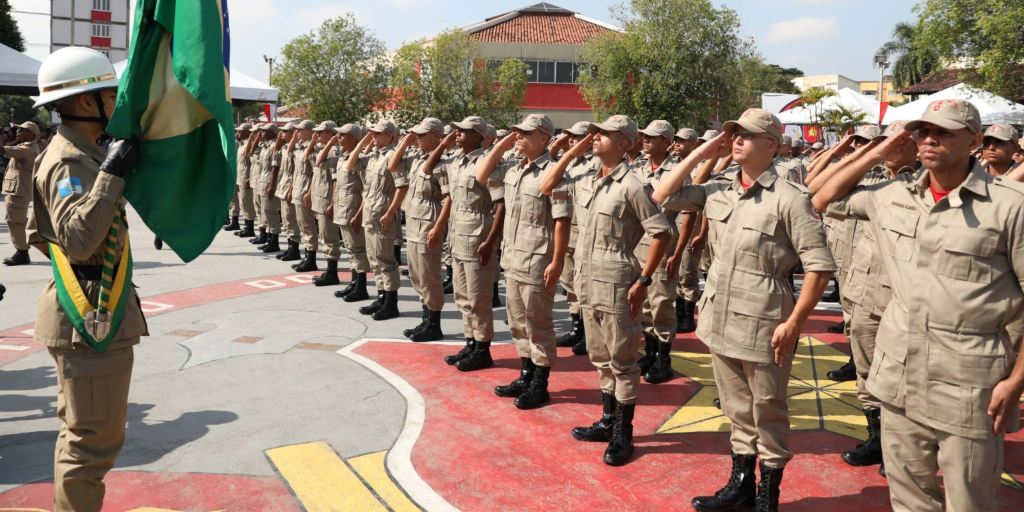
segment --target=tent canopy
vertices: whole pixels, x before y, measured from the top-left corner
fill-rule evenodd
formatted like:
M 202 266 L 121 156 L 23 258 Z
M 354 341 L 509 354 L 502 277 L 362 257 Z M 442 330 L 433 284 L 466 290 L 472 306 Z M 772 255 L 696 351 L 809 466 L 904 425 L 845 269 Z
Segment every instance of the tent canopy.
M 0 94 L 29 95 L 38 95 L 37 76 L 41 63 L 30 57 L 7 46 L 0 44 Z
M 884 125 L 896 121 L 907 121 L 920 119 L 931 102 L 944 99 L 962 99 L 970 101 L 977 107 L 982 118 L 982 124 L 986 125 L 1001 124 L 1024 124 L 1024 105 L 1013 102 L 1007 99 L 961 83 L 904 105 L 889 109 L 885 114 Z
M 863 121 L 867 124 L 878 124 L 879 102 L 870 96 L 866 96 L 849 88 L 844 88 L 839 90 L 837 94 L 823 99 L 819 104 L 814 106 L 813 109 L 822 112 L 833 110 L 840 106 L 850 110 L 858 110 L 867 113 L 867 118 Z M 805 125 L 812 124 L 812 109 L 802 106 L 798 106 L 778 114 L 780 121 L 785 125 Z
M 278 90 L 269 85 L 263 83 L 231 67 L 230 74 L 230 87 L 232 98 L 232 103 L 236 106 L 242 106 L 253 103 L 277 103 L 279 98 Z M 115 70 L 120 78 L 127 64 L 126 60 L 114 64 Z

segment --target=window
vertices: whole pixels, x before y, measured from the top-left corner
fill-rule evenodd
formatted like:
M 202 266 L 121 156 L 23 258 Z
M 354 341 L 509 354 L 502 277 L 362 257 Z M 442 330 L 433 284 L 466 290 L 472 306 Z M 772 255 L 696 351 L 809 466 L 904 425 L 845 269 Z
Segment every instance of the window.
M 110 24 L 92 24 L 92 37 L 110 38 Z
M 108 60 L 110 59 L 111 55 L 109 50 L 99 50 L 100 52 L 101 53 L 108 58 Z
M 110 0 L 92 0 L 92 10 L 97 11 L 103 11 L 110 12 Z
M 541 61 L 538 62 L 539 74 L 537 82 L 542 83 L 555 83 L 555 62 L 549 62 Z
M 868 96 L 872 96 L 876 95 L 877 91 L 875 90 L 864 90 L 863 92 L 862 90 L 862 95 Z
M 577 67 L 575 63 L 565 62 L 557 62 L 556 65 L 555 82 L 561 84 L 570 84 L 576 82 L 577 74 Z
M 538 61 L 525 61 L 529 68 L 527 70 L 527 81 L 530 83 L 534 83 L 538 82 Z

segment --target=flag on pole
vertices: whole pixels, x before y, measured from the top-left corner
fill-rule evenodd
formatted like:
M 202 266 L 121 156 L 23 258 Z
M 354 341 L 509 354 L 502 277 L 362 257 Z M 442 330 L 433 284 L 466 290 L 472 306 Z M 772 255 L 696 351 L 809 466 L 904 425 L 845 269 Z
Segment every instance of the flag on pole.
M 127 176 L 124 194 L 146 224 L 186 262 L 196 258 L 208 247 L 223 225 L 236 180 L 236 159 L 229 76 L 230 51 L 227 0 L 136 0 L 136 12 L 129 60 L 121 78 L 116 108 L 106 131 L 120 138 L 139 137 L 141 163 Z

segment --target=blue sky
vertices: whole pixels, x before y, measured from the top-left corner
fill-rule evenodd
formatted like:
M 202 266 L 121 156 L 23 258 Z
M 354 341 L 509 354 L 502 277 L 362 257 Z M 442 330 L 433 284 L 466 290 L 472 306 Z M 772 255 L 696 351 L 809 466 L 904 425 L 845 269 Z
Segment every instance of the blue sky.
M 741 34 L 753 38 L 768 62 L 802 69 L 809 75 L 839 73 L 856 80 L 875 80 L 879 73 L 872 65 L 873 52 L 888 39 L 895 22 L 914 19 L 914 0 L 712 0 L 719 6 L 724 5 L 737 12 L 742 23 Z M 229 0 L 232 28 L 233 67 L 260 80 L 266 80 L 268 70 L 262 55 L 275 56 L 288 39 L 315 29 L 326 18 L 352 12 L 392 49 L 404 42 L 428 36 L 441 30 L 465 25 L 534 3 L 530 0 L 361 0 Z M 38 59 L 46 58 L 49 33 L 45 17 L 15 14 L 30 45 L 28 53 Z M 620 2 L 609 0 L 548 0 L 554 4 L 606 22 L 612 22 L 609 7 Z M 10 0 L 15 10 L 49 11 L 49 0 Z

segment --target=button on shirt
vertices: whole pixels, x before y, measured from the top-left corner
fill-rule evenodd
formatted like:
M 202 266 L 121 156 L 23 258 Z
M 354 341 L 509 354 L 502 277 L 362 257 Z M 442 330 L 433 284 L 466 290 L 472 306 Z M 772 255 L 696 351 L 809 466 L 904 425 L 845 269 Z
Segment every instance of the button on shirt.
M 828 247 L 820 220 L 813 214 L 808 189 L 780 178 L 772 166 L 745 190 L 741 183 L 741 173 L 715 179 L 705 184 L 685 186 L 666 200 L 665 208 L 687 211 L 703 210 L 709 221 L 708 240 L 712 261 L 699 307 L 698 337 L 716 354 L 757 363 L 774 363 L 774 352 L 770 343 L 776 327 L 788 319 L 795 307 L 795 298 L 787 280 L 787 274 L 801 262 L 806 272 L 833 272 L 837 268 Z
M 479 260 L 477 249 L 488 237 L 493 227 L 495 203 L 505 200 L 504 173 L 507 166 L 500 163 L 489 178 L 487 187 L 480 185 L 476 180 L 476 170 L 480 159 L 487 153 L 484 149 L 479 148 L 466 154 L 460 153 L 442 160 L 434 170 L 443 167 L 447 176 L 451 201 L 450 233 L 449 240 L 453 257 L 462 261 Z
M 867 384 L 869 391 L 884 402 L 906 410 L 909 419 L 958 436 L 981 439 L 993 438 L 993 418 L 986 413 L 992 388 L 1011 371 L 1016 356 L 1005 327 L 1021 316 L 1024 300 L 1021 281 L 1024 274 L 1024 185 L 988 175 L 975 159 L 965 181 L 936 203 L 930 190 L 930 173 L 905 174 L 881 183 L 857 186 L 851 193 L 831 206 L 832 212 L 869 221 L 892 282 L 893 297 L 880 322 L 876 340 L 876 355 Z M 1019 429 L 1018 414 L 1011 414 L 1010 432 Z

